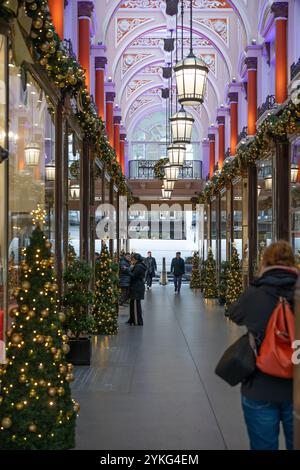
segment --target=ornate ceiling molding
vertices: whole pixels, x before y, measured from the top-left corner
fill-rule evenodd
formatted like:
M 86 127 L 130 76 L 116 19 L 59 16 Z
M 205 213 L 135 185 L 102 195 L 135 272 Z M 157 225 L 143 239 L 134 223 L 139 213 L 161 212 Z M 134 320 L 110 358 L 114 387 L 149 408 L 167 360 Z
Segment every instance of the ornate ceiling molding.
M 152 83 L 152 80 L 142 79 L 133 79 L 126 88 L 126 98 L 128 99 L 138 90 L 148 84 Z
M 199 17 L 195 17 L 194 20 L 195 22 L 204 26 L 211 30 L 219 36 L 224 42 L 228 47 L 229 41 L 229 36 L 228 19 L 226 18 L 215 18 Z
M 143 61 L 146 59 L 150 59 L 154 55 L 150 53 L 146 54 L 147 53 L 133 53 L 131 54 L 127 53 L 129 54 L 124 54 L 122 57 L 122 64 L 121 73 L 122 79 L 126 73 L 134 66 Z
M 130 0 L 126 1 L 123 1 L 119 8 L 122 9 L 165 9 L 165 0 Z M 209 0 L 193 0 L 193 4 L 194 8 L 199 9 L 231 9 L 230 5 L 227 1 Z M 189 6 L 189 1 L 185 0 L 185 7 L 188 8 Z
M 117 17 L 115 21 L 116 28 L 115 29 L 116 36 L 115 41 L 116 46 L 129 34 L 131 33 L 142 25 L 154 21 L 150 18 L 148 17 L 133 18 L 121 17 Z

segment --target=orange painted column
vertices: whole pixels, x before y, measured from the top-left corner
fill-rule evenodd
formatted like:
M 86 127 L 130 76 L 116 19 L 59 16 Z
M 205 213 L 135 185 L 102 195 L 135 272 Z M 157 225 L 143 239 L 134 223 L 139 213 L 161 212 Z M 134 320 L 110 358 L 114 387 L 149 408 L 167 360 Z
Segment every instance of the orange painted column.
M 236 92 L 232 92 L 228 94 L 228 96 L 230 103 L 230 155 L 235 157 L 236 153 L 237 146 L 238 140 L 238 93 Z
M 245 61 L 248 71 L 248 84 L 247 88 L 248 102 L 248 135 L 251 136 L 255 135 L 256 131 L 257 109 L 257 57 L 247 57 Z
M 115 93 L 113 92 L 106 92 L 106 130 L 107 136 L 111 146 L 114 147 L 114 133 L 113 114 L 113 105 L 115 97 Z
M 120 164 L 120 130 L 121 116 L 114 116 L 113 120 L 114 126 L 114 148 L 116 152 L 117 160 Z
M 275 19 L 275 27 L 276 31 L 275 42 L 275 95 L 276 103 L 281 104 L 286 100 L 288 95 L 287 91 L 288 79 L 288 60 L 287 56 L 288 52 L 287 37 L 288 4 L 289 2 L 274 2 L 270 10 L 274 13 Z
M 209 134 L 208 136 L 210 147 L 210 167 L 209 176 L 212 177 L 214 172 L 215 164 L 215 134 Z
M 64 0 L 48 0 L 48 4 L 52 19 L 53 24 L 56 32 L 62 41 L 64 38 Z
M 95 60 L 95 101 L 97 106 L 98 112 L 98 116 L 105 122 L 105 66 L 107 62 L 107 57 L 96 57 Z
M 86 82 L 87 88 L 90 93 L 90 29 L 91 17 L 94 7 L 93 2 L 89 1 L 79 1 L 78 4 L 78 22 L 79 20 L 78 29 L 78 55 L 79 61 L 81 65 L 85 72 Z
M 225 116 L 218 116 L 217 119 L 218 124 L 219 142 L 218 161 L 218 169 L 221 170 L 222 168 L 225 156 Z
M 121 134 L 120 137 L 120 163 L 122 170 L 122 171 L 125 176 L 125 144 L 126 134 Z

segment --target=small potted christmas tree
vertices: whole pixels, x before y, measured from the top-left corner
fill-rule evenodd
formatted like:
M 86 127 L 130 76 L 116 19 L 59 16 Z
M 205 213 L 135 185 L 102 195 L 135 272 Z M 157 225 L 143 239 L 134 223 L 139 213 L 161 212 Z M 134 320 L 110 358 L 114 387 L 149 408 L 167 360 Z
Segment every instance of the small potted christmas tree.
M 200 261 L 198 252 L 196 252 L 193 254 L 192 265 L 192 271 L 190 283 L 190 288 L 195 289 L 197 289 L 201 288 L 200 266 Z
M 204 287 L 203 291 L 203 295 L 207 302 L 208 303 L 212 304 L 216 303 L 216 298 L 218 297 L 218 293 L 216 275 L 216 264 L 211 247 L 208 250 L 208 255 L 205 266 L 206 267 Z
M 96 281 L 95 286 L 95 297 L 92 311 L 94 319 L 94 334 L 111 335 L 115 335 L 118 331 L 118 308 L 119 290 L 118 286 L 119 280 L 118 274 L 119 268 L 117 263 L 111 259 L 105 242 L 102 242 L 102 247 L 99 260 L 96 264 L 95 273 L 95 277 Z
M 218 288 L 218 293 L 219 303 L 220 305 L 224 305 L 226 301 L 226 295 L 228 278 L 230 266 L 230 262 L 226 261 L 221 262 L 220 271 L 220 280 Z
M 70 338 L 70 352 L 67 358 L 75 365 L 90 365 L 91 355 L 91 338 L 90 334 L 92 334 L 94 325 L 93 317 L 89 313 L 89 307 L 92 303 L 93 299 L 93 295 L 89 288 L 89 285 L 92 273 L 91 269 L 87 263 L 79 260 L 73 260 L 71 266 L 63 273 L 64 287 L 64 291 L 63 304 L 66 309 L 66 317 L 65 328 Z
M 226 294 L 225 312 L 227 312 L 230 306 L 235 303 L 238 298 L 243 291 L 242 274 L 239 257 L 236 247 L 233 244 L 232 249 L 231 258 L 228 276 Z

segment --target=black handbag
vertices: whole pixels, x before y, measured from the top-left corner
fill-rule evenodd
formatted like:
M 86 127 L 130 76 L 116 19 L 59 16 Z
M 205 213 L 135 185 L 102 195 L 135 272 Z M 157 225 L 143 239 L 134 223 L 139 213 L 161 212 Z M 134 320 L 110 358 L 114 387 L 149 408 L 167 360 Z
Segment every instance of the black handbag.
M 250 376 L 256 370 L 256 346 L 254 337 L 251 333 L 247 333 L 240 338 L 229 347 L 224 353 L 218 363 L 215 370 L 216 375 L 217 375 L 232 386 L 234 386 L 242 382 Z

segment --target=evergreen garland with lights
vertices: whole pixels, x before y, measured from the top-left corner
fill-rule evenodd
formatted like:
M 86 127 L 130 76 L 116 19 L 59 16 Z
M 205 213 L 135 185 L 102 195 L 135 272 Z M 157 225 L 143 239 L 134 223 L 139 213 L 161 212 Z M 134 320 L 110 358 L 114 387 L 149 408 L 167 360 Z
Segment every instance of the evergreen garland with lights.
M 95 334 L 114 335 L 118 333 L 118 308 L 119 290 L 118 285 L 119 281 L 118 276 L 118 272 L 119 268 L 117 262 L 111 260 L 106 243 L 102 241 L 102 247 L 99 261 L 96 262 L 95 273 L 96 280 L 95 287 L 95 295 L 93 309 L 92 311 L 95 319 Z
M 69 352 L 68 337 L 64 333 L 62 323 L 65 319 L 64 313 L 60 312 L 57 298 L 58 286 L 56 282 L 54 268 L 54 258 L 51 252 L 51 242 L 46 239 L 38 221 L 32 234 L 28 248 L 22 250 L 23 259 L 21 263 L 21 287 L 14 289 L 14 295 L 17 299 L 18 307 L 11 310 L 10 315 L 13 319 L 12 327 L 7 331 L 7 362 L 3 370 L 1 380 L 0 411 L 0 448 L 8 450 L 57 450 L 74 448 L 75 442 L 75 428 L 76 414 L 79 410 L 79 405 L 71 398 L 70 383 L 74 378 L 71 364 L 66 364 L 65 355 Z
M 226 295 L 225 311 L 228 311 L 229 307 L 236 302 L 243 290 L 242 275 L 242 271 L 241 269 L 239 256 L 236 248 L 233 244 L 232 248 L 230 266 L 228 272 Z
M 201 288 L 201 281 L 199 265 L 200 265 L 200 261 L 198 252 L 196 252 L 193 254 L 192 263 L 192 271 L 190 283 L 190 288 L 197 289 Z
M 218 294 L 217 282 L 216 277 L 216 262 L 214 258 L 213 253 L 211 248 L 209 248 L 208 251 L 208 255 L 207 259 L 205 263 L 205 278 L 203 292 L 204 298 L 208 299 L 217 298 Z

